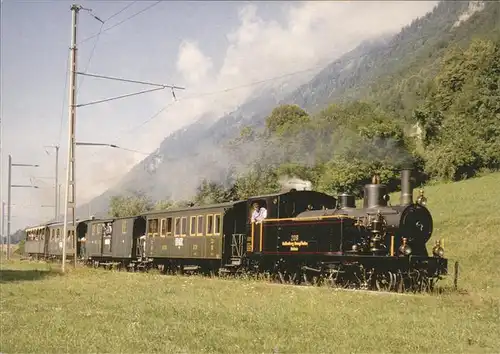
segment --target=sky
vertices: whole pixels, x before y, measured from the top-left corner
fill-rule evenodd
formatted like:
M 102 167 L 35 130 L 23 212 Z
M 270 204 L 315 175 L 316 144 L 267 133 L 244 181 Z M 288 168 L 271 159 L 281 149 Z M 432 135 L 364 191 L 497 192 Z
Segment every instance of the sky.
M 260 85 L 246 85 L 281 75 L 326 65 L 364 40 L 388 33 L 395 33 L 414 19 L 433 9 L 437 1 L 345 1 L 278 2 L 184 1 L 83 1 L 77 2 L 103 21 L 103 25 L 85 10 L 79 10 L 77 37 L 77 71 L 89 73 L 184 87 L 175 91 L 175 101 L 170 89 L 77 108 L 76 141 L 112 144 L 137 152 L 103 147 L 78 146 L 76 150 L 76 181 L 77 204 L 83 204 L 112 186 L 136 164 L 158 148 L 162 140 L 171 133 L 188 125 L 205 113 L 211 113 L 214 117 L 233 110 L 258 89 Z M 62 185 L 60 202 L 63 206 L 66 171 L 68 131 L 67 84 L 68 61 L 71 33 L 71 1 L 40 1 L 2 0 L 1 7 L 0 47 L 2 142 L 2 198 L 7 203 L 7 156 L 11 153 L 13 163 L 40 164 L 40 168 L 26 167 L 12 167 L 12 184 L 32 184 L 40 188 L 12 188 L 12 231 L 45 221 L 54 215 L 55 150 L 43 146 L 60 144 L 59 165 L 59 181 Z M 148 86 L 100 79 L 77 75 L 77 105 L 145 90 Z

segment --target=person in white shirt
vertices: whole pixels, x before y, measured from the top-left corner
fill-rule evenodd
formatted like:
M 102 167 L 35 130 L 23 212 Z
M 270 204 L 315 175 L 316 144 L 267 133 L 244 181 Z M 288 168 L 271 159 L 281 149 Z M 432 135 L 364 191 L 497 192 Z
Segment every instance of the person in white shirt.
M 251 216 L 251 221 L 253 224 L 256 220 L 259 214 L 259 207 L 258 203 L 253 203 L 253 212 Z
M 261 207 L 259 211 L 259 216 L 257 218 L 257 223 L 259 223 L 267 217 L 267 209 L 265 207 Z
M 260 223 L 267 217 L 267 209 L 264 207 L 260 207 L 259 209 L 259 205 L 258 203 L 254 203 L 253 206 L 254 206 L 254 210 L 252 214 L 251 221 L 251 222 Z

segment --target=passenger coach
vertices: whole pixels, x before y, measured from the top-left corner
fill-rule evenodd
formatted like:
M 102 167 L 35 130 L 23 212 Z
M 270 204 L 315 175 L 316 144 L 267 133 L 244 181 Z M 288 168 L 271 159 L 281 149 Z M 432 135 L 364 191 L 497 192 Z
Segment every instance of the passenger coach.
M 189 270 L 191 265 L 193 269 L 204 268 L 211 270 L 219 267 L 221 263 L 226 261 L 231 257 L 224 251 L 231 248 L 231 237 L 235 234 L 244 234 L 246 229 L 246 201 L 240 201 L 200 207 L 193 207 L 163 211 L 156 211 L 145 214 L 147 225 L 147 230 L 144 253 L 147 258 L 154 260 L 154 263 L 176 270 L 178 266 L 189 266 L 184 270 Z

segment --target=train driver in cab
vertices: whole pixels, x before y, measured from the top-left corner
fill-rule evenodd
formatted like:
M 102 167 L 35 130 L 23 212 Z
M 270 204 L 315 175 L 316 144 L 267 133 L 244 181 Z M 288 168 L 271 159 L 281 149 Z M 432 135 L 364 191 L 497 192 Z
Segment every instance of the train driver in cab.
M 252 214 L 251 221 L 253 223 L 261 223 L 267 216 L 267 210 L 264 206 L 260 206 L 258 202 L 254 202 L 253 205 L 254 210 Z

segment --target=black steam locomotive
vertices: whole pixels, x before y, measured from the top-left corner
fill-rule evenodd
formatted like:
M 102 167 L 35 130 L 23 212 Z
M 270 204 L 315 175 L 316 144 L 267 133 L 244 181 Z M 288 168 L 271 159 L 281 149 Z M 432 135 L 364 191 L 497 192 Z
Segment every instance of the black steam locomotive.
M 82 262 L 95 266 L 121 266 L 131 270 L 158 268 L 166 273 L 200 272 L 209 274 L 230 275 L 244 274 L 265 277 L 288 283 L 328 283 L 332 285 L 384 290 L 420 289 L 432 287 L 436 280 L 447 274 L 447 265 L 442 244 L 438 240 L 429 257 L 426 245 L 432 235 L 433 221 L 422 192 L 414 203 L 409 170 L 403 170 L 401 180 L 401 199 L 399 205 L 390 205 L 386 186 L 376 178 L 364 188 L 363 208 L 356 208 L 354 195 L 342 194 L 337 198 L 319 192 L 290 190 L 286 192 L 254 197 L 244 200 L 208 206 L 149 212 L 135 217 L 85 220 L 78 221 L 75 235 L 68 233 L 66 240 L 68 258 L 78 256 Z M 28 229 L 25 252 L 35 257 L 60 258 L 62 246 L 62 224 L 55 223 Z M 264 219 L 256 222 L 252 221 L 252 206 L 256 203 L 268 213 Z M 72 247 L 73 237 L 77 237 L 77 248 Z

